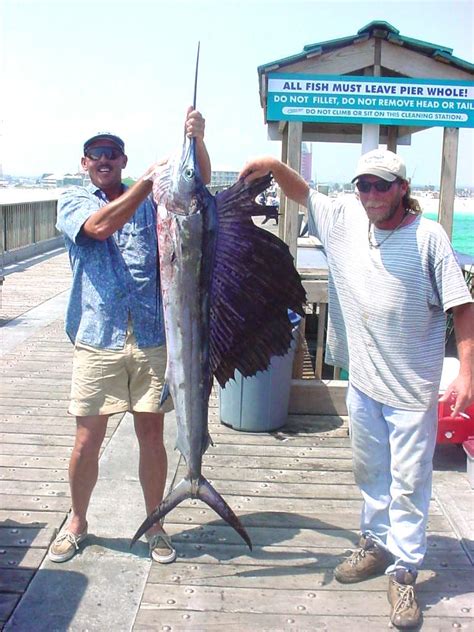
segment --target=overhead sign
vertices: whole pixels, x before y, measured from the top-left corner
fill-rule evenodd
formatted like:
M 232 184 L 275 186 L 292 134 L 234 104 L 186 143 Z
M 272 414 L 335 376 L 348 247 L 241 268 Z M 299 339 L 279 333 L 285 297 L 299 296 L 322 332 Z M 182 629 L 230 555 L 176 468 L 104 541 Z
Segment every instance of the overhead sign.
M 270 74 L 268 78 L 267 121 L 313 121 L 341 123 L 363 123 L 391 125 L 462 127 L 474 127 L 474 82 L 381 77 L 290 74 Z

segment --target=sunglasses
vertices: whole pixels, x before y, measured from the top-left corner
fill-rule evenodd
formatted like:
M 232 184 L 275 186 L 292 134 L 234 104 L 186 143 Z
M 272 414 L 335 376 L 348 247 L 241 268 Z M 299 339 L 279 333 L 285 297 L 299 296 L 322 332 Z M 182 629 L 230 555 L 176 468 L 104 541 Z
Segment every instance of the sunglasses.
M 90 159 L 95 161 L 100 159 L 103 155 L 108 160 L 115 160 L 124 154 L 121 151 L 113 147 L 106 146 L 102 147 L 94 147 L 89 149 L 85 151 L 85 156 Z
M 373 186 L 376 191 L 381 192 L 387 192 L 397 180 L 390 182 L 383 180 L 379 180 L 375 182 L 371 182 L 364 180 L 359 180 L 355 183 L 357 188 L 361 193 L 369 193 Z

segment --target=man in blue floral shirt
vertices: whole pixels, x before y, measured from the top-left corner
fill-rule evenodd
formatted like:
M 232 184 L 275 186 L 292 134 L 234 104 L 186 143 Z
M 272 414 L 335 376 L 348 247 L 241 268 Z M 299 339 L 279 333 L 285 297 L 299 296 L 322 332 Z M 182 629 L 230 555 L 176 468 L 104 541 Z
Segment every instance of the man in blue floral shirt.
M 66 317 L 66 331 L 74 345 L 73 372 L 69 413 L 76 416 L 76 439 L 69 466 L 72 508 L 69 522 L 50 546 L 49 558 L 58 563 L 72 558 L 87 535 L 86 515 L 92 492 L 97 481 L 99 452 L 105 435 L 109 415 L 128 411 L 132 412 L 140 451 L 139 475 L 148 514 L 161 502 L 167 475 L 167 458 L 163 440 L 164 412 L 170 408 L 159 408 L 166 364 L 166 348 L 160 288 L 155 204 L 151 196 L 152 182 L 148 176 L 156 169 L 155 164 L 129 189 L 122 184 L 122 171 L 127 165 L 124 142 L 117 135 L 100 133 L 85 141 L 81 165 L 91 178 L 92 186 L 69 188 L 59 199 L 57 228 L 63 232 L 73 274 L 72 286 Z M 197 157 L 204 183 L 209 182 L 211 174 L 210 161 L 204 141 L 205 122 L 200 113 L 189 108 L 185 123 L 186 134 L 196 139 Z M 169 538 L 159 523 L 147 533 L 152 558 L 161 563 L 171 563 L 177 556 Z

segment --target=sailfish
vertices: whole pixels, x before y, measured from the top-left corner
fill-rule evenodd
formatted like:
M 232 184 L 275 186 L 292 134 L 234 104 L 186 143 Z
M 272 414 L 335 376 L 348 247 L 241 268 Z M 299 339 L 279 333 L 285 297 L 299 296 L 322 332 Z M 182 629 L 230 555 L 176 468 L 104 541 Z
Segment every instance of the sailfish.
M 232 509 L 202 473 L 202 458 L 211 443 L 208 427 L 208 402 L 214 378 L 223 387 L 237 370 L 246 377 L 267 369 L 273 356 L 286 354 L 292 341 L 292 326 L 287 310 L 303 315 L 305 292 L 287 245 L 272 233 L 256 226 L 251 217 L 261 215 L 276 216 L 277 209 L 257 204 L 256 197 L 271 185 L 271 176 L 267 175 L 248 184 L 241 179 L 229 188 L 213 196 L 202 182 L 196 157 L 195 139 L 185 137 L 181 149 L 155 176 L 152 193 L 157 204 L 157 223 L 161 286 L 167 345 L 167 365 L 162 400 L 172 395 L 177 423 L 177 448 L 185 459 L 187 470 L 185 475 L 141 525 L 132 539 L 132 544 L 154 524 L 186 498 L 196 498 L 204 502 L 237 531 L 251 549 L 251 542 L 246 530 Z M 197 60 L 194 93 L 194 109 L 196 108 Z

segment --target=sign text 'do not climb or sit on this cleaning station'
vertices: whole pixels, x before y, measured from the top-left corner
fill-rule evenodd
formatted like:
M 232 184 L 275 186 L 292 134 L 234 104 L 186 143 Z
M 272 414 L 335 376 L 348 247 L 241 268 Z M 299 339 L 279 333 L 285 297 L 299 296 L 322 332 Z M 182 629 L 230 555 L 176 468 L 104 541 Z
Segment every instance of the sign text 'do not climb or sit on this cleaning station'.
M 384 77 L 311 75 L 304 74 L 269 74 L 268 81 L 267 120 L 320 121 L 344 123 L 366 123 L 390 125 L 424 125 L 450 127 L 474 127 L 474 82 L 430 79 L 417 79 Z

